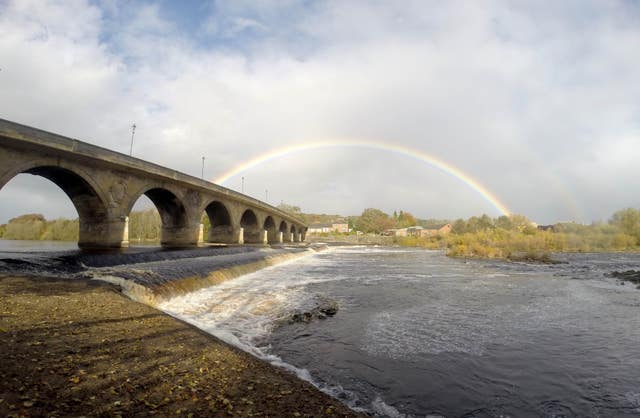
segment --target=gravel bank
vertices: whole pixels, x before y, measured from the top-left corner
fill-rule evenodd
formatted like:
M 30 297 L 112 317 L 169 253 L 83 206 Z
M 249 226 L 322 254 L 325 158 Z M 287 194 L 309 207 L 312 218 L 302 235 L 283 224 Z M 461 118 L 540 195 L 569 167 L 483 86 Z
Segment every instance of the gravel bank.
M 121 294 L 117 286 L 97 281 L 0 276 L 0 416 L 114 416 L 148 415 L 169 416 L 359 416 L 355 412 L 291 374 L 268 364 L 220 341 L 214 337 L 145 305 L 133 301 Z

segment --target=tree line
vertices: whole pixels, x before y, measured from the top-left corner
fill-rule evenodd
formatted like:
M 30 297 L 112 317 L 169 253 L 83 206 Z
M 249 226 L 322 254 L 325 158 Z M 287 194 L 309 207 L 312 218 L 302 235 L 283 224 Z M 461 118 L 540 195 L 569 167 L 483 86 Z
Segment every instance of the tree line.
M 556 224 L 542 231 L 523 215 L 502 216 L 495 218 L 484 215 L 451 221 L 430 219 L 418 219 L 409 212 L 401 211 L 388 214 L 379 209 L 367 208 L 358 216 L 303 214 L 299 207 L 282 204 L 280 208 L 302 219 L 307 223 L 322 222 L 347 221 L 353 230 L 373 236 L 378 235 L 388 229 L 415 226 L 433 228 L 449 222 L 453 227 L 450 234 L 425 237 L 394 237 L 394 243 L 399 245 L 446 249 L 451 256 L 488 257 L 510 257 L 516 254 L 564 251 L 617 251 L 640 250 L 640 209 L 628 208 L 615 212 L 608 221 L 584 225 L 570 222 Z M 27 214 L 12 219 L 6 224 L 0 226 L 0 239 L 78 241 L 79 219 L 66 219 L 46 220 L 42 214 Z M 161 233 L 161 219 L 155 207 L 145 210 L 131 212 L 129 219 L 129 241 L 134 242 L 159 242 Z M 209 218 L 203 213 L 203 221 L 206 237 L 209 227 Z
M 12 219 L 6 224 L 0 225 L 0 238 L 10 240 L 41 240 L 64 241 L 78 241 L 79 235 L 79 219 L 63 219 L 47 220 L 42 214 L 26 214 Z M 145 210 L 131 212 L 129 218 L 129 239 L 134 241 L 149 242 L 160 242 L 161 222 L 159 214 L 155 208 Z
M 374 237 L 389 229 L 416 226 L 428 228 L 436 228 L 448 223 L 452 225 L 451 234 L 422 237 L 393 237 L 393 240 L 379 238 L 379 244 L 394 244 L 404 246 L 416 246 L 432 249 L 445 249 L 450 256 L 492 258 L 516 258 L 520 257 L 546 259 L 548 252 L 640 251 L 640 209 L 628 208 L 617 211 L 605 222 L 596 222 L 586 225 L 570 222 L 560 223 L 540 228 L 523 215 L 500 216 L 495 218 L 485 215 L 453 220 L 419 219 L 405 211 L 396 212 L 389 214 L 375 208 L 367 208 L 358 216 L 346 217 L 354 233 L 367 233 L 367 242 L 376 242 Z M 318 215 L 306 215 L 309 220 Z M 329 219 L 335 218 L 328 215 Z

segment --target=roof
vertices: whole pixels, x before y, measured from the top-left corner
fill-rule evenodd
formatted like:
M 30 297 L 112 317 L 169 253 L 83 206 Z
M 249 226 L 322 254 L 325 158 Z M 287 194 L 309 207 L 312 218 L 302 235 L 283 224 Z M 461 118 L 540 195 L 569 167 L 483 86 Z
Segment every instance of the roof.
M 432 230 L 438 230 L 450 225 L 451 225 L 450 223 L 446 223 L 444 224 L 440 224 L 428 227 L 425 227 L 425 229 Z
M 331 228 L 333 224 L 331 223 L 315 223 L 309 225 L 309 228 L 317 229 L 320 228 Z

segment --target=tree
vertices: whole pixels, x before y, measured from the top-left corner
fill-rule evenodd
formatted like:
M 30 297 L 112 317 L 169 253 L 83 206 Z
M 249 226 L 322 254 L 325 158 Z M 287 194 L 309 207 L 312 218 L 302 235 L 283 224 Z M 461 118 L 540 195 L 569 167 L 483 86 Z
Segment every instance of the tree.
M 632 208 L 628 208 L 615 212 L 612 216 L 609 222 L 612 225 L 618 228 L 622 232 L 634 236 L 638 239 L 640 239 L 640 210 Z
M 501 215 L 503 216 L 498 217 L 495 222 L 495 226 L 502 229 L 509 230 L 513 229 L 513 224 L 510 217 L 505 215 Z
M 467 227 L 467 223 L 462 219 L 458 219 L 452 223 L 452 232 L 456 234 L 463 234 L 467 232 L 468 232 Z
M 522 215 L 514 214 L 510 214 L 509 217 L 512 225 L 512 229 L 515 229 L 522 232 L 523 231 L 527 228 L 532 228 L 533 226 L 530 220 L 524 216 Z
M 26 214 L 10 220 L 6 227 L 6 230 L 4 236 L 5 239 L 26 240 L 40 240 L 46 228 L 46 220 L 42 214 Z
M 609 223 L 620 228 L 623 232 L 627 232 L 635 230 L 640 226 L 640 211 L 636 209 L 631 208 L 628 208 L 615 212 L 612 216 Z
M 411 213 L 407 212 L 400 211 L 400 213 L 397 218 L 397 223 L 399 227 L 404 228 L 413 226 L 417 225 L 417 221 L 416 219 Z
M 387 214 L 378 209 L 372 208 L 367 208 L 362 213 L 356 222 L 356 229 L 366 233 L 380 233 L 387 229 L 393 228 L 394 222 L 392 218 Z
M 132 211 L 129 216 L 129 237 L 130 241 L 135 241 L 139 240 L 144 241 L 156 241 L 160 240 L 160 232 L 162 224 L 159 213 L 155 207 L 140 211 Z
M 283 202 L 282 202 L 276 207 L 279 209 L 285 212 L 295 215 L 299 215 L 301 212 L 301 208 L 297 206 L 287 204 Z
M 479 229 L 483 230 L 490 229 L 494 228 L 494 222 L 492 218 L 485 214 L 483 214 L 478 220 L 478 225 Z

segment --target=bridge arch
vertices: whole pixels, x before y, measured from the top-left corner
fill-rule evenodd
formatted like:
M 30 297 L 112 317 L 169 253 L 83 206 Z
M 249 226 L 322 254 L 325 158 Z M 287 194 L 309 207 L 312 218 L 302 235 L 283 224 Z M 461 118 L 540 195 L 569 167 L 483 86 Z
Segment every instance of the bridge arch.
M 282 220 L 280 223 L 279 228 L 279 232 L 282 233 L 283 238 L 283 242 L 290 242 L 291 240 L 291 235 L 286 221 Z
M 264 234 L 260 224 L 259 225 L 257 214 L 251 209 L 246 209 L 243 213 L 240 220 L 240 225 L 243 229 L 243 237 L 245 243 L 264 243 Z
M 188 219 L 186 210 L 184 205 L 175 193 L 165 188 L 159 187 L 153 187 L 136 196 L 131 202 L 126 213 L 130 213 L 136 201 L 143 195 L 147 196 L 152 202 L 158 211 L 163 225 L 169 227 L 176 227 L 188 225 Z
M 82 248 L 89 248 L 97 245 L 97 240 L 101 240 L 110 235 L 108 226 L 110 217 L 109 208 L 106 204 L 100 189 L 88 174 L 77 168 L 71 169 L 45 161 L 32 161 L 15 166 L 1 176 L 0 181 L 0 189 L 19 174 L 29 174 L 43 177 L 56 185 L 68 196 L 77 212 L 79 220 L 79 235 L 78 246 Z M 122 234 L 115 238 L 119 247 L 125 239 Z
M 1 175 L 0 180 L 0 190 L 10 181 L 19 174 L 30 174 L 40 176 L 49 180 L 55 184 L 67 194 L 80 214 L 80 210 L 73 200 L 79 196 L 84 192 L 90 197 L 98 199 L 92 203 L 101 203 L 98 205 L 106 211 L 108 210 L 103 191 L 91 176 L 78 167 L 68 168 L 60 164 L 45 160 L 35 161 L 31 161 L 13 166 L 10 170 Z
M 265 219 L 263 226 L 263 228 L 267 233 L 267 239 L 268 243 L 272 244 L 281 242 L 280 234 L 277 228 L 276 229 L 276 224 L 272 216 L 268 215 Z
M 180 197 L 178 193 L 165 186 L 159 185 L 157 186 L 148 186 L 131 195 L 126 208 L 127 215 L 129 215 L 138 199 L 143 195 L 149 198 L 159 213 L 162 225 L 160 237 L 161 245 L 167 247 L 179 247 L 196 245 L 199 239 L 200 225 L 199 219 L 197 222 L 190 218 L 186 206 Z
M 291 237 L 291 241 L 294 242 L 298 242 L 299 240 L 299 236 L 298 231 L 296 225 L 292 224 L 290 228 Z
M 305 227 L 300 227 L 300 241 L 304 242 L 306 239 L 307 228 Z
M 234 227 L 230 209 L 222 202 L 218 200 L 214 200 L 205 207 L 204 211 L 209 221 L 210 225 L 207 238 L 207 242 L 230 243 L 238 243 L 237 238 L 234 234 Z

